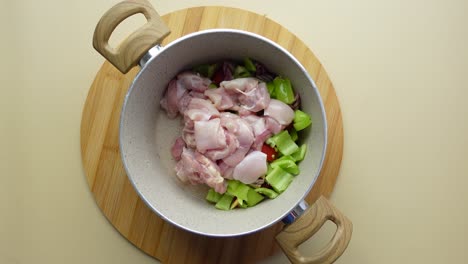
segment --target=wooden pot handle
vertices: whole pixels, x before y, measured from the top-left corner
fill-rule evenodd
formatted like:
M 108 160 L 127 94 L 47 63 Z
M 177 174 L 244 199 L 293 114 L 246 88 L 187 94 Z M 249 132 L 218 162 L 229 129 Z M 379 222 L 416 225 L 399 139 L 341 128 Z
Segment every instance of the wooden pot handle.
M 318 200 L 301 215 L 296 221 L 291 224 L 286 226 L 276 237 L 276 239 L 286 255 L 292 263 L 309 263 L 313 264 L 324 263 L 333 263 L 339 257 L 340 257 L 347 247 L 352 235 L 352 224 L 350 220 L 339 211 L 325 198 L 322 195 Z M 337 230 L 330 242 L 320 251 L 313 256 L 309 257 L 305 257 L 301 255 L 298 249 L 299 245 L 304 242 L 316 233 L 323 225 L 329 219 L 337 225 Z
M 159 15 L 147 0 L 125 0 L 115 5 L 104 14 L 98 23 L 95 29 L 93 39 L 93 45 L 95 49 L 118 69 L 123 73 L 127 73 L 133 66 L 135 66 L 145 53 L 151 48 L 162 41 L 170 32 L 169 28 L 165 25 Z M 115 49 L 110 46 L 108 42 L 112 33 L 119 24 L 127 18 L 137 13 L 141 13 L 147 18 L 147 23 L 131 34 Z

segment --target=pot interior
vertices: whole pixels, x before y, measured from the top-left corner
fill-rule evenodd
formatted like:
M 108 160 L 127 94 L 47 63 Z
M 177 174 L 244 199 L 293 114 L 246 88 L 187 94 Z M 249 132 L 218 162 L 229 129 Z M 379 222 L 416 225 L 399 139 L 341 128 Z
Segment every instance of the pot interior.
M 285 50 L 269 40 L 251 33 L 237 30 L 209 30 L 195 33 L 176 40 L 164 48 L 148 62 L 135 79 L 126 97 L 121 117 L 120 132 L 120 144 L 123 162 L 130 180 L 139 194 L 149 207 L 163 218 L 180 227 L 199 234 L 214 236 L 232 236 L 250 233 L 271 225 L 281 219 L 305 197 L 319 175 L 325 153 L 326 141 L 326 121 L 323 106 L 317 88 L 303 67 Z M 303 132 L 300 140 L 308 145 L 307 157 L 300 164 L 301 173 L 296 177 L 287 190 L 275 199 L 264 201 L 252 208 L 224 211 L 218 210 L 211 204 L 204 200 L 208 187 L 180 183 L 174 172 L 175 161 L 172 159 L 170 150 L 175 139 L 181 135 L 181 118 L 169 119 L 158 104 L 169 81 L 183 69 L 189 69 L 195 65 L 229 59 L 242 60 L 246 56 L 263 63 L 270 70 L 290 79 L 295 90 L 300 93 L 302 101 L 302 110 L 312 115 L 312 126 Z

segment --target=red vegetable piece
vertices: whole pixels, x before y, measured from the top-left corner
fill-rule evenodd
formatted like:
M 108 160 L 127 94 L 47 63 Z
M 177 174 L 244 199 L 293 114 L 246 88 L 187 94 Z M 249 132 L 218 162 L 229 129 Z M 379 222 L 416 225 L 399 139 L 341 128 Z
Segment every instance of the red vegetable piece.
M 266 144 L 263 144 L 261 151 L 267 155 L 267 161 L 270 162 L 274 161 L 277 158 L 278 154 L 276 150 L 270 146 Z
M 224 73 L 222 67 L 220 67 L 215 73 L 213 76 L 213 80 L 212 80 L 214 84 L 217 84 L 215 85 L 219 86 L 220 82 L 224 81 L 225 75 L 224 77 Z

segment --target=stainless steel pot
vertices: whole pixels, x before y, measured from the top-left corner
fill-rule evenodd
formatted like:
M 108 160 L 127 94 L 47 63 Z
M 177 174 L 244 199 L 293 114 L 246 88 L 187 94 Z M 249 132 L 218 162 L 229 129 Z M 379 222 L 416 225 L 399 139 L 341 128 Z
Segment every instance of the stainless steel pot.
M 223 237 L 243 235 L 261 230 L 283 219 L 289 224 L 278 234 L 277 240 L 291 261 L 305 263 L 333 262 L 345 251 L 351 237 L 352 227 L 351 222 L 323 197 L 309 208 L 304 200 L 319 175 L 326 152 L 327 128 L 324 108 L 316 85 L 302 65 L 289 52 L 270 40 L 250 32 L 228 29 L 218 29 L 202 31 L 184 36 L 163 47 L 158 45 L 170 31 L 150 4 L 144 0 L 122 1 L 105 13 L 97 25 L 94 34 L 93 44 L 95 49 L 123 73 L 139 63 L 141 68 L 126 96 L 120 120 L 120 150 L 127 174 L 137 192 L 150 208 L 164 219 L 181 228 L 202 235 Z M 228 58 L 237 59 L 249 57 L 262 62 L 271 70 L 289 78 L 295 88 L 301 95 L 303 110 L 312 115 L 313 125 L 309 132 L 301 140 L 308 145 L 308 152 L 304 161 L 300 163 L 301 174 L 296 177 L 287 190 L 274 200 L 265 201 L 254 207 L 243 210 L 219 211 L 205 201 L 206 189 L 180 183 L 177 179 L 173 168 L 175 164 L 170 154 L 170 147 L 181 130 L 180 120 L 169 120 L 160 108 L 159 101 L 168 83 L 177 73 L 194 65 Z M 302 257 L 296 247 L 317 232 L 326 220 L 332 220 L 337 226 L 337 231 L 328 245 L 318 255 L 308 258 Z M 119 23 L 135 13 L 143 13 L 149 22 L 125 39 L 117 49 L 112 49 L 108 43 L 110 36 Z

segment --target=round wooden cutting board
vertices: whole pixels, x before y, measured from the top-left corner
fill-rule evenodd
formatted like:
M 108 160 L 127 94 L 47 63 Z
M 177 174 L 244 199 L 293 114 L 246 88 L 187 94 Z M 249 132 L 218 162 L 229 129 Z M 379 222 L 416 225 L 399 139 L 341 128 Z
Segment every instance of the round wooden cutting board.
M 256 233 L 244 236 L 231 238 L 214 238 L 193 234 L 178 228 L 166 222 L 150 210 L 139 197 L 129 181 L 120 158 L 118 137 L 119 131 L 119 119 L 124 96 L 140 68 L 136 67 L 124 75 L 106 61 L 99 71 L 90 89 L 83 112 L 81 127 L 81 142 L 82 160 L 88 183 L 98 205 L 111 224 L 128 240 L 143 251 L 165 263 L 249 263 L 258 261 L 271 255 L 279 249 L 274 238 L 283 226 L 279 223 Z M 305 67 L 315 81 L 325 105 L 328 123 L 328 148 L 322 171 L 312 190 L 305 199 L 311 204 L 321 195 L 329 197 L 334 187 L 340 167 L 343 147 L 343 129 L 341 112 L 333 86 L 326 72 L 318 60 L 303 42 L 286 29 L 264 16 L 243 10 L 224 7 L 195 7 L 166 14 L 163 19 L 172 32 L 164 41 L 164 45 L 186 34 L 209 28 L 232 28 L 245 30 L 262 35 L 278 43 L 291 52 Z

